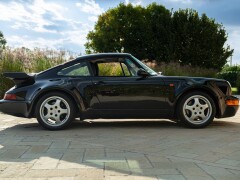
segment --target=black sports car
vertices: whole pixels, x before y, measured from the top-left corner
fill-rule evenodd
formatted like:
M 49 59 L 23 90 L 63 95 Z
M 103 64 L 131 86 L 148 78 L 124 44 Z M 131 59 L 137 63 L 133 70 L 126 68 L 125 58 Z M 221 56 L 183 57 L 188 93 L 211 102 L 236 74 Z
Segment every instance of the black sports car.
M 207 126 L 213 121 L 214 117 L 219 118 L 230 117 L 235 115 L 239 106 L 239 99 L 231 95 L 231 86 L 227 81 L 218 79 L 187 77 L 172 77 L 159 75 L 136 58 L 129 54 L 121 53 L 106 53 L 79 57 L 72 61 L 68 62 L 34 75 L 30 75 L 21 72 L 11 73 L 4 73 L 5 76 L 12 79 L 16 85 L 5 93 L 4 99 L 0 101 L 0 111 L 12 115 L 28 117 L 36 117 L 40 125 L 51 130 L 57 130 L 65 128 L 71 123 L 74 118 L 79 117 L 82 121 L 83 119 L 110 118 L 149 118 L 166 118 L 183 122 L 187 126 L 195 128 L 201 128 Z

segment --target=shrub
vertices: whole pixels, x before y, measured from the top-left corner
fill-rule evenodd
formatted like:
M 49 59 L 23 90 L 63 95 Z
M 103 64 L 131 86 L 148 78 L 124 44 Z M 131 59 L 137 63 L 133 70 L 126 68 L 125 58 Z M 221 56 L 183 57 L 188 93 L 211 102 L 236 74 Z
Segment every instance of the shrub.
M 19 72 L 23 71 L 24 67 L 23 62 L 21 60 L 17 59 L 14 58 L 14 54 L 8 49 L 7 49 L 1 54 L 0 67 L 0 98 L 3 97 L 4 93 L 11 87 L 14 85 L 13 81 L 7 78 L 2 75 L 2 72 L 12 72 L 16 71 Z
M 145 63 L 156 71 L 158 72 L 162 72 L 163 75 L 174 76 L 184 76 L 203 77 L 216 77 L 218 70 L 210 68 L 209 69 L 205 68 L 197 67 L 193 67 L 189 65 L 181 65 L 180 63 L 172 62 L 168 63 L 162 62 L 159 64 L 156 63 L 156 61 L 153 61 L 149 62 L 145 62 Z
M 222 70 L 221 72 L 235 71 L 239 71 L 240 73 L 240 65 L 228 66 L 230 65 L 225 65 Z
M 240 79 L 239 77 L 240 73 L 240 65 L 231 66 L 227 65 L 225 65 L 220 73 L 217 74 L 217 77 L 223 79 L 224 79 L 230 82 L 232 86 L 235 86 L 233 87 L 237 86 L 237 84 Z
M 222 79 L 224 79 L 230 82 L 231 85 L 235 87 L 237 82 L 237 79 L 240 73 L 240 71 L 227 71 L 225 72 L 221 72 L 217 74 L 217 78 Z
M 37 57 L 33 63 L 33 66 L 31 70 L 29 71 L 36 72 L 40 72 L 52 67 L 51 62 L 47 59 L 40 57 L 38 59 Z
M 240 93 L 240 73 L 239 73 L 237 79 L 236 84 L 237 90 L 238 88 L 238 93 Z
M 0 54 L 0 98 L 2 98 L 6 90 L 7 90 L 15 84 L 10 80 L 4 77 L 3 77 L 2 73 L 5 72 L 22 72 L 31 73 L 36 72 L 36 73 L 57 65 L 66 61 L 69 57 L 73 57 L 73 55 L 68 52 L 60 50 L 56 51 L 57 50 L 42 49 L 36 48 L 32 50 L 22 47 L 24 48 L 16 48 L 14 49 L 7 47 L 1 51 Z

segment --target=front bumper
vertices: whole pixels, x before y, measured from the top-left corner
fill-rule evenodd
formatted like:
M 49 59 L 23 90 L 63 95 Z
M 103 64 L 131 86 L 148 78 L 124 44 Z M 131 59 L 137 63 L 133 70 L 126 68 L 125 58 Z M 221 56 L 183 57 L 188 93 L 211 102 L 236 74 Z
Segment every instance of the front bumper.
M 0 100 L 0 112 L 4 112 L 3 113 L 19 117 L 29 117 L 29 107 L 30 107 L 28 102 L 24 101 L 20 101 L 4 100 Z
M 235 116 L 235 115 L 237 112 L 239 108 L 239 105 L 234 105 L 230 106 L 226 104 L 225 105 L 224 110 L 220 118 L 232 117 Z M 233 96 L 228 96 L 225 100 L 229 99 L 234 100 L 238 100 L 239 102 L 239 99 L 237 97 Z

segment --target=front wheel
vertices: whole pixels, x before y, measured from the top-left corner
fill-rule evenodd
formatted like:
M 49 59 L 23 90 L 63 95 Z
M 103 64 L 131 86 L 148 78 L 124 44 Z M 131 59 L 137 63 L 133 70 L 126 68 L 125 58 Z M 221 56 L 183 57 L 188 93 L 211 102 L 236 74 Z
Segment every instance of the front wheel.
M 41 126 L 47 129 L 52 130 L 58 130 L 66 128 L 72 121 L 74 119 L 75 115 L 75 107 L 73 103 L 70 98 L 66 95 L 62 93 L 55 92 L 51 92 L 51 93 L 45 95 L 41 98 L 39 100 L 36 107 L 36 116 L 38 121 Z
M 208 126 L 213 120 L 215 116 L 216 112 L 216 108 L 215 104 L 213 100 L 208 94 L 201 92 L 196 91 L 186 95 L 182 98 L 178 104 L 177 113 L 178 113 L 178 117 L 186 126 L 194 128 L 202 128 Z

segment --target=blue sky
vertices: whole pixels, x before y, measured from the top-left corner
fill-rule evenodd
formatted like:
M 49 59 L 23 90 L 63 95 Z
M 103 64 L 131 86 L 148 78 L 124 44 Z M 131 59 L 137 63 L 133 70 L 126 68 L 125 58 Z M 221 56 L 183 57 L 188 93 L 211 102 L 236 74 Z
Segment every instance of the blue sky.
M 0 0 L 0 31 L 2 31 L 10 47 L 19 47 L 24 46 L 29 48 L 40 47 L 42 48 L 65 49 L 77 54 L 84 53 L 84 45 L 86 41 L 86 36 L 89 31 L 92 30 L 99 14 L 113 7 L 117 6 L 120 2 L 127 3 L 131 3 L 134 5 L 140 5 L 145 6 L 153 2 L 166 6 L 166 8 L 175 10 L 188 8 L 192 8 L 196 10 L 201 14 L 206 13 L 208 17 L 215 18 L 217 23 L 222 23 L 228 34 L 228 39 L 227 44 L 235 50 L 232 58 L 233 64 L 240 63 L 240 0 L 154 0 L 77 0 L 14 0 Z

